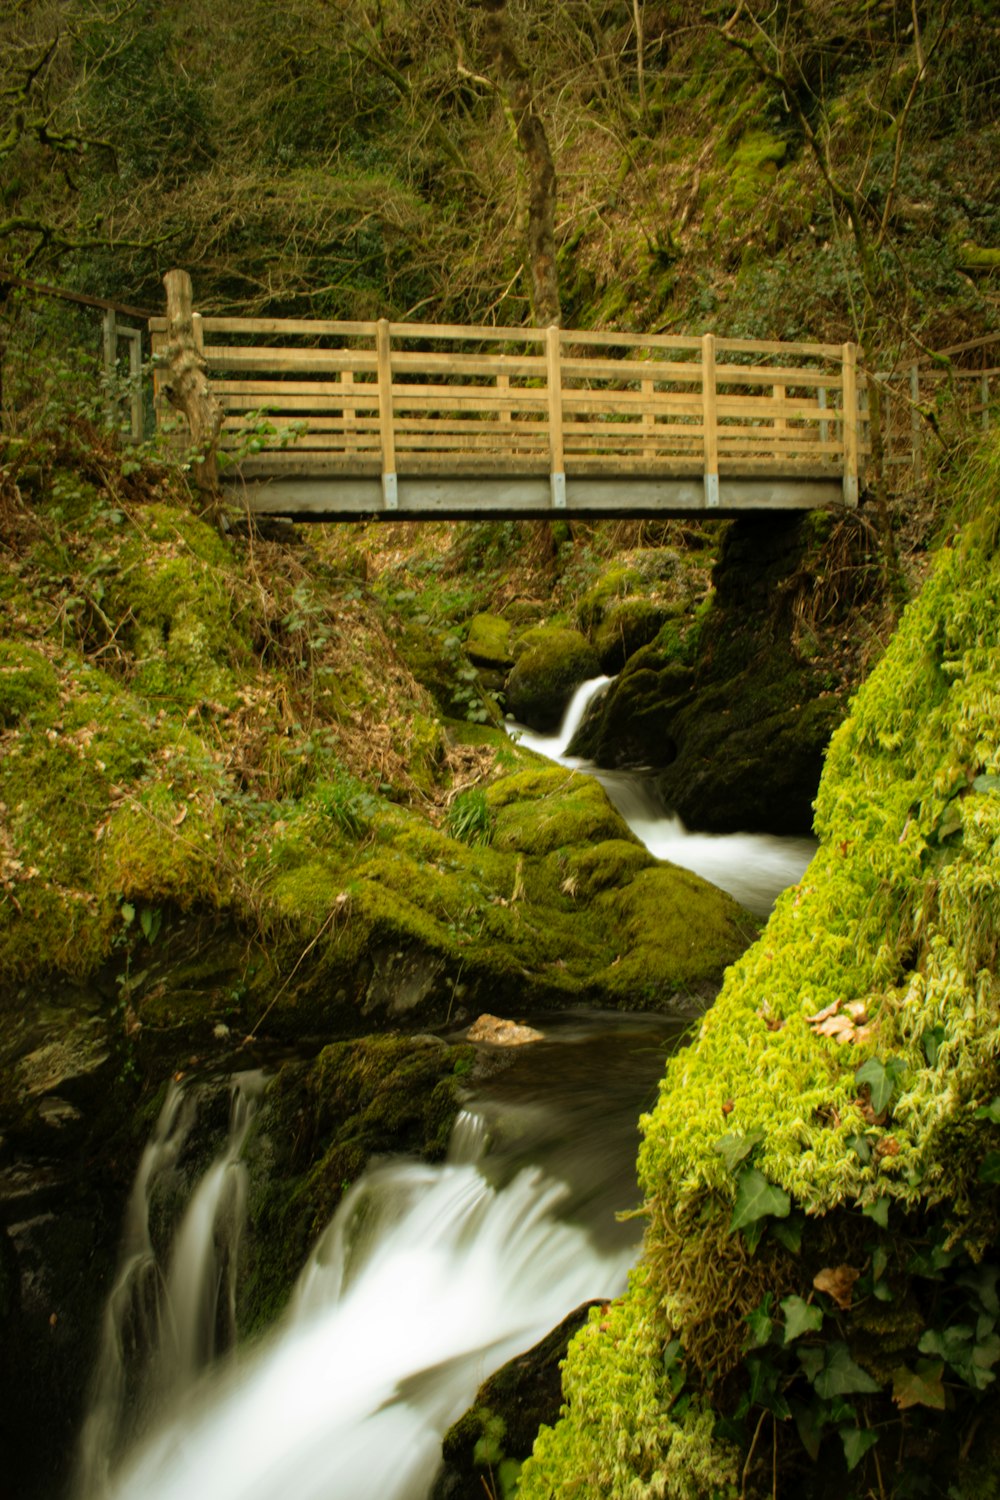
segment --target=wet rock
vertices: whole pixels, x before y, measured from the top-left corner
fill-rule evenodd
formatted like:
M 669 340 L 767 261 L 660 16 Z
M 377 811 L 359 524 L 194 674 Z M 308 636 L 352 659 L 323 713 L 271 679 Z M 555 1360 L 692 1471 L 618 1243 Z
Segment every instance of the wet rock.
M 285 1062 L 269 1087 L 244 1151 L 249 1171 L 249 1226 L 244 1250 L 245 1270 L 239 1288 L 238 1320 L 244 1335 L 266 1327 L 281 1309 L 313 1243 L 330 1220 L 343 1195 L 373 1156 L 404 1152 L 435 1161 L 443 1157 L 476 1055 L 470 1046 L 450 1046 L 435 1036 L 371 1036 L 331 1043 L 312 1062 Z
M 644 766 L 656 769 L 660 798 L 691 827 L 711 832 L 761 831 L 808 835 L 824 748 L 843 713 L 843 702 L 827 669 L 816 665 L 796 648 L 794 598 L 811 548 L 816 549 L 817 525 L 811 518 L 778 517 L 730 525 L 713 577 L 716 592 L 693 642 L 668 622 L 653 641 L 630 657 L 621 675 L 582 726 L 569 749 L 606 767 Z
M 483 1042 L 499 1046 L 515 1046 L 522 1045 L 543 1039 L 543 1034 L 532 1027 L 484 1013 L 470 1026 L 466 1034 L 468 1040 L 472 1042 Z
M 484 1493 L 504 1496 L 512 1492 L 521 1464 L 529 1456 L 540 1425 L 556 1423 L 561 1408 L 561 1365 L 570 1339 L 587 1320 L 590 1309 L 603 1303 L 591 1301 L 568 1315 L 559 1326 L 531 1349 L 508 1362 L 480 1388 L 473 1406 L 446 1432 L 442 1446 L 444 1465 L 434 1484 L 430 1500 L 483 1500 Z

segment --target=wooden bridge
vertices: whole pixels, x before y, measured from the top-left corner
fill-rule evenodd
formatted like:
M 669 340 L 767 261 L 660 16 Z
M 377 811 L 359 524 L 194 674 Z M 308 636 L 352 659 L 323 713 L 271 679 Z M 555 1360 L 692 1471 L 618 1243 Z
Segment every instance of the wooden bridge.
M 856 505 L 867 444 L 865 377 L 858 372 L 855 346 L 569 330 L 195 316 L 189 322 L 212 397 L 221 406 L 220 473 L 226 489 L 253 512 L 317 520 L 383 515 L 417 519 L 565 516 L 643 516 L 804 509 L 835 504 Z M 167 360 L 176 348 L 176 325 L 165 318 L 151 320 L 154 359 Z

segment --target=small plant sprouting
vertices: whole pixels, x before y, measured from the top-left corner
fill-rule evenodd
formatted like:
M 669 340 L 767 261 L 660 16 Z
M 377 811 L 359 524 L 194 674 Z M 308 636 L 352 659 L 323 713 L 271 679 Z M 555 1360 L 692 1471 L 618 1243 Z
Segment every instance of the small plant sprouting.
M 450 836 L 472 846 L 486 846 L 492 843 L 494 832 L 494 822 L 493 815 L 482 788 L 470 788 L 457 796 L 452 803 L 447 815 L 447 831 Z

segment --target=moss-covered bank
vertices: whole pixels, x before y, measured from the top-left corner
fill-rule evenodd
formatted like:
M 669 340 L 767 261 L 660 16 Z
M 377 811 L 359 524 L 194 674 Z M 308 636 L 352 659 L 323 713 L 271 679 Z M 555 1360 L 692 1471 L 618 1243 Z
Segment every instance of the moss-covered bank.
M 520 1500 L 554 1496 L 677 1497 L 771 1494 L 776 1474 L 784 1494 L 993 1496 L 997 1491 L 995 1371 L 1000 1365 L 1000 995 L 996 967 L 1000 911 L 1000 449 L 995 445 L 966 477 L 961 528 L 939 552 L 932 575 L 830 746 L 815 814 L 822 846 L 799 888 L 784 895 L 762 937 L 732 970 L 693 1047 L 670 1062 L 656 1109 L 644 1119 L 640 1171 L 649 1221 L 643 1257 L 626 1297 L 577 1336 L 565 1370 L 565 1416 L 541 1435 L 521 1480 Z

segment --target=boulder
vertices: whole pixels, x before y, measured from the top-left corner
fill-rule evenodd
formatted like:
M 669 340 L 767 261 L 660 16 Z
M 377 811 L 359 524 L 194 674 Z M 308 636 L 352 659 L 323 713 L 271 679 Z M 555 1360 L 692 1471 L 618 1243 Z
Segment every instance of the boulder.
M 489 614 L 478 614 L 470 621 L 465 649 L 470 661 L 478 667 L 506 671 L 513 665 L 513 655 L 510 648 L 511 624 L 501 617 Z
M 566 707 L 573 692 L 581 683 L 599 674 L 600 665 L 596 650 L 579 631 L 554 627 L 540 627 L 527 632 L 515 645 L 516 662 L 507 684 L 507 706 L 514 717 L 535 731 L 544 733 L 558 730 Z
M 505 1497 L 513 1493 L 520 1466 L 530 1452 L 541 1424 L 553 1425 L 558 1418 L 562 1401 L 561 1366 L 570 1339 L 587 1320 L 591 1307 L 605 1305 L 591 1301 L 571 1313 L 537 1345 L 507 1363 L 479 1388 L 474 1405 L 446 1432 L 442 1446 L 444 1464 L 431 1491 L 431 1500 L 482 1500 L 486 1493 Z
M 808 835 L 824 748 L 844 709 L 843 690 L 826 665 L 811 659 L 796 640 L 795 598 L 816 565 L 823 536 L 817 518 L 780 517 L 730 525 L 713 577 L 715 593 L 686 633 L 673 618 L 662 625 L 654 640 L 630 656 L 621 674 L 582 725 L 569 749 L 606 767 L 643 766 L 657 770 L 657 787 L 662 801 L 692 828 L 712 832 L 760 831 Z

